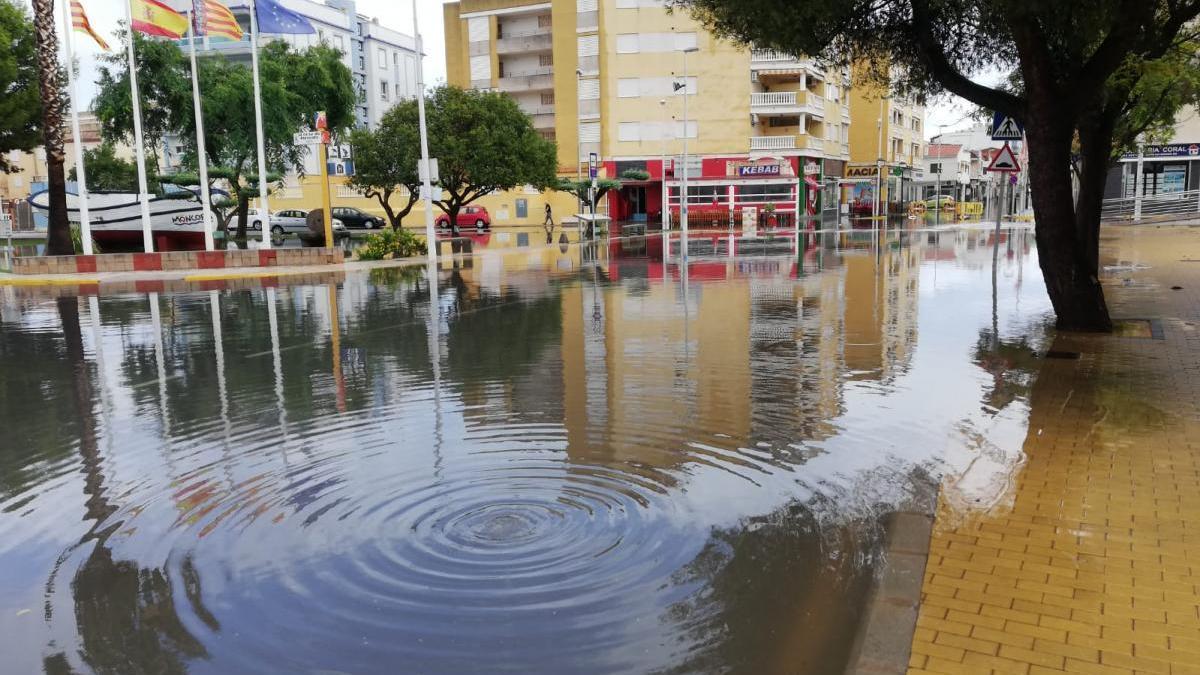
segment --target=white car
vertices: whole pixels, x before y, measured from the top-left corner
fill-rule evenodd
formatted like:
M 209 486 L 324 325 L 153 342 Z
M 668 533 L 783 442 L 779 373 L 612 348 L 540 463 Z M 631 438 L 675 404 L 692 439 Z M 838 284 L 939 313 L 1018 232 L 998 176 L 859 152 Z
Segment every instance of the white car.
M 270 229 L 273 235 L 278 237 L 286 233 L 298 233 L 307 231 L 307 212 L 300 210 L 284 210 L 272 214 L 270 218 Z M 262 220 L 256 211 L 251 217 L 250 228 L 256 231 L 262 231 Z M 342 231 L 346 229 L 343 222 L 335 218 L 332 222 L 334 231 Z

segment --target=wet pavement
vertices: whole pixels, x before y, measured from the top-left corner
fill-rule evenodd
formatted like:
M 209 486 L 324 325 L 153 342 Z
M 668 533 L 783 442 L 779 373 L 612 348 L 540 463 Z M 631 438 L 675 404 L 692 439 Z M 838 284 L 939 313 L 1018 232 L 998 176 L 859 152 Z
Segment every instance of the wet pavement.
M 678 234 L 539 246 L 538 232 L 474 242 L 430 275 L 424 266 L 350 270 L 331 284 L 281 280 L 277 287 L 54 298 L 0 287 L 0 651 L 11 672 L 232 672 L 841 673 L 857 652 L 876 583 L 887 571 L 888 524 L 898 513 L 933 512 L 937 485 L 957 515 L 1009 507 L 1022 465 L 1051 323 L 1030 230 L 977 228 L 745 237 L 722 232 L 691 236 L 686 267 Z
M 944 488 L 934 528 L 910 673 L 1172 673 L 1200 673 L 1200 500 L 1196 487 L 1200 479 L 1200 351 L 1200 234 L 1195 229 L 1145 226 L 1106 229 L 1101 242 L 1102 281 L 1118 329 L 1114 336 L 1059 335 L 1051 345 L 1053 358 L 1032 361 L 1027 344 L 1002 337 L 989 360 L 999 392 L 1023 399 L 1029 410 L 1021 463 L 1012 469 L 1006 495 L 987 510 L 965 509 L 970 503 L 950 480 Z

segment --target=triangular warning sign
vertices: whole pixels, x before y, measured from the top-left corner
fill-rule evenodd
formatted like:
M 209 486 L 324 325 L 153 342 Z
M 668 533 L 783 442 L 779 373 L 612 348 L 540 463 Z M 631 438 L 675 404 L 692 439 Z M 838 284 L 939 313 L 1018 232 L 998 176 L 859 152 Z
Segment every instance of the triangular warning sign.
M 1018 172 L 1021 170 L 1017 159 L 1010 146 L 1006 143 L 996 154 L 987 169 L 990 172 Z

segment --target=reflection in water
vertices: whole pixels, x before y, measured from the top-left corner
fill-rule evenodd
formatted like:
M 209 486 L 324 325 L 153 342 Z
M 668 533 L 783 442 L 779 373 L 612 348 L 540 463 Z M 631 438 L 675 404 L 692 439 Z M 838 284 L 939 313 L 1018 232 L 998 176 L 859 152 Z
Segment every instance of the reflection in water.
M 392 672 L 398 662 L 413 672 L 698 672 L 827 673 L 844 668 L 880 556 L 882 516 L 928 502 L 930 485 L 944 479 L 965 509 L 1002 500 L 1025 433 L 1029 394 L 1049 307 L 1039 289 L 1029 230 L 1006 231 L 993 294 L 991 232 L 795 232 L 763 238 L 693 232 L 686 244 L 674 233 L 541 248 L 491 235 L 457 245 L 469 253 L 431 265 L 350 273 L 343 284 L 91 299 L 91 339 L 80 331 L 79 302 L 0 297 L 0 569 L 0 644 L 18 672 Z

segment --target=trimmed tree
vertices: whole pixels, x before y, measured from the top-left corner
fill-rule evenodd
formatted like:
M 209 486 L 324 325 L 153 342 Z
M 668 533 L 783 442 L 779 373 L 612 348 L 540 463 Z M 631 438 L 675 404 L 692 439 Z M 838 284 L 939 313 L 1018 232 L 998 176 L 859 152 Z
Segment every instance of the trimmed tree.
M 579 180 L 565 178 L 561 179 L 557 188 L 560 191 L 572 194 L 583 204 L 595 210 L 606 194 L 613 190 L 619 190 L 623 184 L 618 180 L 605 178 L 597 180 L 597 188 L 589 204 L 589 191 L 592 183 L 589 179 Z
M 1110 166 L 1118 122 L 1125 113 L 1149 65 L 1176 53 L 1195 28 L 1191 24 L 1200 13 L 1200 0 L 1106 0 L 1090 3 L 1037 0 L 902 0 L 881 4 L 865 0 L 672 0 L 721 36 L 793 54 L 810 54 L 836 66 L 859 62 L 879 82 L 899 74 L 892 84 L 899 92 L 952 93 L 990 110 L 1008 115 L 1025 123 L 1039 259 L 1047 289 L 1062 330 L 1110 331 L 1111 322 L 1099 279 L 1099 226 L 1105 176 Z M 990 67 L 1013 68 L 1019 73 L 1023 88 L 1015 93 L 973 82 L 970 76 Z M 1078 195 L 1072 191 L 1072 150 L 1076 141 L 1079 160 Z
M 353 151 L 355 172 L 348 182 L 349 186 L 362 192 L 366 197 L 376 199 L 386 214 L 393 229 L 401 228 L 403 218 L 409 214 L 419 198 L 421 181 L 417 170 L 420 157 L 418 111 L 416 100 L 400 102 L 384 115 L 377 129 L 358 129 L 350 133 L 350 144 Z M 403 189 L 404 195 L 397 206 L 392 199 L 401 195 Z
M 135 192 L 137 188 L 137 176 L 136 163 L 132 160 L 127 160 L 117 156 L 115 147 L 110 141 L 106 141 L 94 149 L 84 150 L 83 155 L 89 190 L 100 191 L 116 191 Z M 146 175 L 153 179 L 155 172 L 151 158 L 146 157 Z M 77 167 L 72 167 L 68 175 L 69 180 L 77 181 Z
M 442 86 L 432 92 L 427 102 L 427 123 L 431 157 L 437 158 L 439 166 L 439 184 L 444 192 L 444 199 L 434 203 L 445 213 L 454 232 L 458 233 L 457 216 L 463 207 L 492 192 L 509 190 L 526 184 L 541 190 L 554 188 L 558 186 L 555 144 L 541 137 L 533 127 L 530 119 L 509 96 L 501 93 L 466 90 L 451 86 Z

